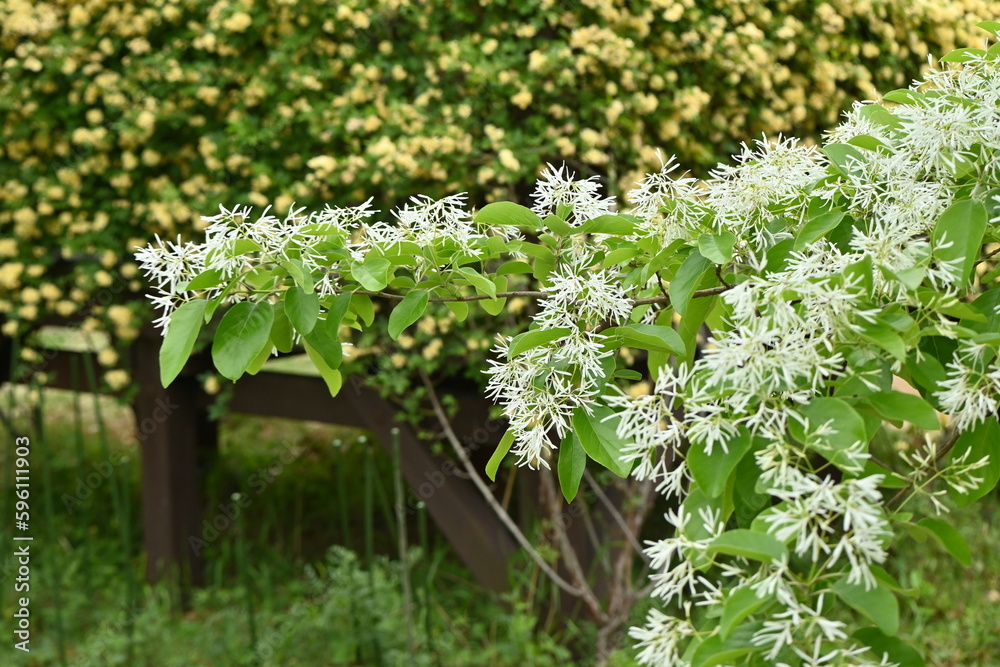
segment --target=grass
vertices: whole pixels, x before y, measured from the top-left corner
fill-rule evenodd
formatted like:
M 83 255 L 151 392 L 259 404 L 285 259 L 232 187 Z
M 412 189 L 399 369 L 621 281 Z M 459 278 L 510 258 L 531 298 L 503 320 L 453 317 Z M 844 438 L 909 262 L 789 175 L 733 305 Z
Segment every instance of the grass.
M 408 645 L 401 581 L 403 566 L 395 556 L 397 527 L 392 514 L 391 462 L 359 432 L 318 424 L 230 415 L 221 424 L 220 458 L 206 480 L 209 509 L 230 501 L 234 492 L 254 498 L 238 519 L 206 547 L 209 586 L 196 592 L 189 610 L 181 609 L 179 591 L 172 585 L 145 586 L 139 505 L 140 458 L 124 436 L 132 427 L 130 411 L 107 398 L 93 405 L 91 396 L 47 390 L 44 395 L 44 439 L 32 434 L 32 497 L 41 509 L 32 515 L 33 553 L 31 581 L 32 651 L 14 658 L 22 665 L 139 665 L 169 667 L 176 665 L 565 665 L 570 657 L 564 646 L 568 631 L 537 627 L 535 611 L 518 599 L 529 597 L 530 580 L 517 593 L 503 600 L 478 587 L 418 510 L 406 527 L 412 546 L 407 561 L 416 603 L 409 617 L 415 628 L 412 645 Z M 0 391 L 0 407 L 25 432 L 33 419 L 27 390 Z M 6 445 L 0 449 L 5 503 L 13 497 L 11 453 Z M 9 621 L 16 605 L 10 580 L 0 584 L 0 608 Z M 366 476 L 372 478 L 370 511 L 364 512 Z M 77 494 L 81 481 L 94 474 L 91 492 Z M 251 484 L 266 473 L 267 485 L 256 494 Z M 0 539 L 10 544 L 10 527 L 4 523 Z M 100 474 L 108 460 L 116 462 L 110 474 Z M 0 569 L 13 565 L 0 559 Z
M 207 547 L 209 586 L 195 593 L 190 610 L 183 611 L 176 586 L 145 586 L 139 505 L 140 458 L 123 435 L 132 427 L 130 411 L 111 400 L 51 391 L 44 394 L 44 439 L 33 439 L 32 468 L 32 653 L 14 656 L 14 664 L 37 666 L 64 665 L 214 666 L 299 665 L 314 667 L 334 665 L 587 665 L 591 659 L 573 659 L 565 645 L 587 646 L 594 629 L 584 624 L 562 627 L 538 610 L 551 602 L 550 591 L 538 585 L 531 567 L 523 561 L 512 566 L 515 591 L 502 600 L 477 587 L 420 512 L 405 525 L 412 549 L 405 564 L 414 586 L 413 645 L 408 645 L 402 590 L 403 564 L 396 558 L 391 459 L 373 451 L 360 432 L 318 424 L 230 415 L 223 420 L 219 459 L 206 481 L 209 508 L 231 501 L 233 493 L 253 493 L 250 480 L 287 451 L 286 462 L 236 521 Z M 901 635 L 923 649 L 931 667 L 983 667 L 1000 665 L 1000 536 L 996 529 L 1000 500 L 996 494 L 948 519 L 969 541 L 974 563 L 966 569 L 934 546 L 900 539 L 888 568 L 920 595 L 903 603 Z M 26 390 L 0 391 L 0 408 L 25 430 L 33 419 Z M 13 497 L 10 438 L 1 428 L 0 464 L 5 472 L 0 510 L 8 517 Z M 10 578 L 0 584 L 0 608 L 8 622 L 16 607 Z M 68 503 L 85 479 L 96 472 L 100 481 L 85 499 Z M 611 662 L 618 667 L 634 664 L 625 648 Z M 10 525 L 0 522 L 0 540 L 10 545 Z M 103 461 L 125 459 L 106 476 Z M 0 571 L 10 571 L 10 558 L 0 558 Z

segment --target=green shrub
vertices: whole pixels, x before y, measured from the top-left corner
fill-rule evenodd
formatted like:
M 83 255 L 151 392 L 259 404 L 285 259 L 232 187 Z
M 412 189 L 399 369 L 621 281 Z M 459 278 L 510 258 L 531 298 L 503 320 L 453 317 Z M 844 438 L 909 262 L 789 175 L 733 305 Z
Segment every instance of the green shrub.
M 732 153 L 738 140 L 765 132 L 815 136 L 850 100 L 897 87 L 916 74 L 913 62 L 972 41 L 968 28 L 979 18 L 1000 15 L 1000 2 L 980 0 L 938 3 L 834 1 L 828 3 L 659 0 L 626 3 L 586 2 L 570 9 L 551 0 L 514 3 L 369 1 L 339 2 L 151 0 L 133 2 L 9 0 L 0 4 L 0 237 L 0 312 L 10 320 L 2 330 L 8 336 L 52 314 L 85 319 L 85 328 L 114 334 L 99 358 L 105 369 L 118 369 L 123 344 L 137 336 L 140 282 L 129 252 L 155 234 L 188 236 L 203 225 L 198 216 L 222 203 L 277 204 L 355 203 L 371 194 L 384 209 L 406 194 L 470 191 L 475 202 L 525 191 L 540 163 L 566 160 L 579 171 L 604 174 L 613 191 L 656 166 L 655 148 L 663 148 L 697 171 Z M 125 370 L 110 370 L 104 377 L 115 388 L 129 383 Z

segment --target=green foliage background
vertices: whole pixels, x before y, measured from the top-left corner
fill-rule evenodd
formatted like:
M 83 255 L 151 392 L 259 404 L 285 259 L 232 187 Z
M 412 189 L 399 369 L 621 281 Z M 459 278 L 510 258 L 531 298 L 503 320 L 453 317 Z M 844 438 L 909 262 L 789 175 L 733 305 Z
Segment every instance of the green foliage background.
M 372 196 L 383 210 L 418 192 L 433 196 L 468 190 L 475 201 L 524 196 L 542 163 L 565 161 L 580 174 L 602 174 L 613 192 L 625 189 L 640 173 L 657 165 L 656 149 L 675 154 L 699 175 L 760 132 L 816 137 L 850 101 L 907 84 L 921 58 L 982 39 L 970 32 L 976 20 L 1000 16 L 1000 1 L 928 2 L 901 0 L 766 1 L 642 0 L 634 2 L 408 2 L 404 0 L 307 1 L 89 0 L 4 0 L 0 2 L 0 310 L 9 336 L 53 315 L 84 318 L 84 328 L 112 333 L 100 357 L 108 384 L 119 389 L 130 381 L 119 360 L 125 344 L 136 336 L 142 286 L 130 250 L 158 235 L 192 237 L 219 204 L 274 204 L 280 214 L 292 204 L 357 203 Z M 37 354 L 28 347 L 22 353 L 29 363 Z

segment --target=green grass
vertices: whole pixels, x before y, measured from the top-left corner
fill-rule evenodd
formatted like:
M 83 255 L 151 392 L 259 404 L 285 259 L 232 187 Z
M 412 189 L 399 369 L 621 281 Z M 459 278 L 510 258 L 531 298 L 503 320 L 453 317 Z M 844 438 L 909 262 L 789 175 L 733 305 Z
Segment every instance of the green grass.
M 406 525 L 412 546 L 407 563 L 415 591 L 413 645 L 408 646 L 401 580 L 403 568 L 396 556 L 396 526 L 392 516 L 391 462 L 359 432 L 317 424 L 229 415 L 221 425 L 220 457 L 206 482 L 209 509 L 231 500 L 232 493 L 248 493 L 253 499 L 238 521 L 207 547 L 208 587 L 195 592 L 189 611 L 181 609 L 179 590 L 168 582 L 151 588 L 142 581 L 145 566 L 141 543 L 138 453 L 129 445 L 130 411 L 111 400 L 100 400 L 101 422 L 95 418 L 91 396 L 45 391 L 44 441 L 32 432 L 32 497 L 41 509 L 32 515 L 33 555 L 31 580 L 32 652 L 14 656 L 17 665 L 145 665 L 151 667 L 199 665 L 567 665 L 566 632 L 537 626 L 535 609 L 517 599 L 529 596 L 530 581 L 515 595 L 502 600 L 477 586 L 418 510 Z M 31 426 L 28 391 L 0 391 L 0 406 L 24 432 Z M 125 456 L 85 499 L 66 505 L 61 494 L 73 495 L 80 479 Z M 0 447 L 5 503 L 12 499 L 11 451 Z M 15 602 L 10 581 L 0 584 L 0 609 L 9 621 Z M 370 464 L 373 479 L 371 516 L 365 517 L 363 479 Z M 257 494 L 247 481 L 271 469 L 266 486 Z M 4 523 L 0 539 L 10 545 L 9 527 Z M 363 556 L 370 533 L 373 557 Z M 272 465 L 286 451 L 280 471 Z M 77 403 L 81 418 L 77 424 L 73 417 Z M 43 509 L 46 488 L 52 498 Z
M 287 450 L 290 460 L 244 511 L 240 521 L 208 546 L 208 586 L 194 594 L 189 611 L 182 610 L 178 590 L 171 585 L 145 586 L 139 504 L 140 457 L 124 436 L 132 426 L 129 410 L 109 399 L 99 401 L 102 421 L 95 419 L 92 396 L 45 392 L 44 441 L 33 439 L 32 478 L 32 651 L 3 664 L 32 665 L 136 665 L 150 667 L 284 665 L 476 666 L 593 664 L 589 658 L 574 659 L 564 646 L 590 646 L 594 628 L 585 623 L 559 628 L 559 613 L 540 614 L 553 598 L 526 561 L 511 565 L 516 591 L 502 600 L 477 587 L 424 516 L 414 514 L 405 526 L 412 547 L 407 564 L 414 589 L 413 647 L 408 647 L 402 590 L 403 567 L 396 556 L 391 461 L 356 432 L 318 424 L 228 415 L 222 424 L 220 456 L 206 483 L 209 508 L 230 500 L 233 493 L 252 493 L 247 481 Z M 979 504 L 947 517 L 969 542 L 975 563 L 966 569 L 934 546 L 901 538 L 887 567 L 921 596 L 903 604 L 901 634 L 924 650 L 931 667 L 983 667 L 1000 665 L 1000 534 L 996 529 L 1000 500 L 996 492 Z M 85 476 L 122 453 L 127 459 L 71 512 L 64 499 Z M 27 391 L 0 390 L 0 408 L 24 429 L 32 422 Z M 0 465 L 5 472 L 0 510 L 9 517 L 12 495 L 11 437 L 1 427 Z M 10 579 L 0 583 L 0 609 L 9 624 L 15 601 Z M 364 477 L 372 465 L 371 514 L 366 517 Z M 618 667 L 634 664 L 626 647 L 611 662 Z M 10 522 L 0 522 L 0 541 L 10 545 Z M 642 622 L 642 610 L 637 608 L 632 621 Z M 375 554 L 365 556 L 369 536 Z

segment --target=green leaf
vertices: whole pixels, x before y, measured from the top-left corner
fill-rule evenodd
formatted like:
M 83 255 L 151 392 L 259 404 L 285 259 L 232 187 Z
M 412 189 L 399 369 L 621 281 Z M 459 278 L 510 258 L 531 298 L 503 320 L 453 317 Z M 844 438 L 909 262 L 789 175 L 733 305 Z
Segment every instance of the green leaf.
M 428 302 L 429 296 L 427 290 L 415 290 L 408 293 L 400 303 L 394 307 L 389 317 L 388 328 L 389 335 L 394 341 L 409 326 L 418 320 L 423 314 Z
M 965 507 L 984 496 L 995 488 L 1000 480 L 1000 426 L 995 416 L 988 416 L 986 420 L 964 432 L 958 439 L 952 451 L 951 461 L 956 461 L 967 454 L 966 463 L 972 463 L 988 456 L 988 465 L 974 471 L 974 475 L 984 480 L 968 494 L 961 494 L 953 489 L 949 489 L 950 495 L 959 507 Z
M 313 351 L 323 359 L 327 367 L 333 370 L 339 368 L 342 360 L 342 344 L 339 338 L 339 323 L 332 320 L 324 320 L 319 322 L 313 330 L 303 336 L 305 342 L 309 344 Z
M 765 255 L 766 259 L 765 274 L 779 273 L 785 270 L 794 249 L 795 239 L 783 239 L 768 249 Z
M 543 226 L 558 236 L 563 236 L 563 237 L 572 235 L 575 231 L 563 218 L 556 215 L 548 215 L 542 222 Z
M 624 346 L 652 351 L 659 351 L 682 356 L 686 355 L 686 349 L 683 341 L 680 336 L 672 327 L 660 325 L 654 325 L 637 323 L 611 329 L 606 332 L 609 336 L 617 336 L 622 338 Z
M 764 626 L 758 622 L 742 625 L 734 630 L 724 639 L 718 634 L 711 635 L 700 644 L 693 653 L 690 661 L 691 667 L 713 667 L 719 665 L 733 665 L 738 663 L 740 658 L 749 654 L 762 650 L 762 647 L 755 645 L 752 640 L 755 633 Z
M 863 321 L 858 324 L 861 338 L 884 350 L 900 361 L 905 361 L 908 349 L 901 336 L 896 332 L 892 326 L 880 320 L 874 323 Z
M 620 247 L 610 252 L 602 262 L 602 266 L 607 267 L 616 266 L 624 263 L 640 255 L 641 251 L 632 245 L 624 247 Z
M 735 235 L 727 230 L 719 234 L 703 234 L 699 237 L 698 244 L 698 248 L 701 255 L 705 258 L 718 265 L 728 264 L 733 259 L 733 248 L 737 240 Z
M 719 625 L 719 635 L 722 639 L 726 639 L 735 627 L 754 612 L 773 601 L 774 595 L 767 595 L 763 597 L 758 597 L 756 592 L 748 586 L 744 586 L 732 590 L 726 598 L 723 607 L 722 615 Z
M 822 149 L 830 160 L 836 171 L 845 175 L 851 170 L 854 162 L 866 162 L 865 156 L 856 148 L 848 144 L 840 143 L 832 143 L 824 145 Z
M 848 144 L 872 151 L 876 151 L 880 149 L 885 149 L 888 151 L 887 145 L 875 137 L 868 135 L 855 135 L 847 141 Z M 883 99 L 888 99 L 887 97 Z
M 216 331 L 212 349 L 212 356 L 215 366 L 223 376 L 234 381 L 242 375 L 263 347 L 269 343 L 269 336 L 274 314 L 274 310 L 270 303 L 264 301 L 236 303 L 225 315 Z
M 328 308 L 326 319 L 330 327 L 336 326 L 338 329 L 350 307 L 352 302 L 352 293 L 344 292 L 336 296 Z
M 274 317 L 269 338 L 274 348 L 283 353 L 289 353 L 293 348 L 293 331 L 292 326 L 285 312 L 285 307 L 274 307 Z
M 251 239 L 243 238 L 238 238 L 231 244 L 229 256 L 233 257 L 253 252 L 261 252 L 263 249 L 261 245 Z
M 630 216 L 611 214 L 605 214 L 587 221 L 578 228 L 574 233 L 585 233 L 624 236 L 630 236 L 635 232 L 636 226 L 636 219 Z
M 985 55 L 986 51 L 983 49 L 967 47 L 956 49 L 938 59 L 942 62 L 949 62 L 958 63 L 969 62 Z
M 790 429 L 795 437 L 803 441 L 806 445 L 820 453 L 842 470 L 856 472 L 861 470 L 863 463 L 847 453 L 857 442 L 868 443 L 868 435 L 864 420 L 850 405 L 841 399 L 835 398 L 819 397 L 813 399 L 798 411 L 809 420 L 809 434 L 805 433 L 802 426 L 795 420 L 790 420 Z M 829 422 L 829 434 L 814 435 L 816 428 Z
M 263 346 L 258 354 L 251 362 L 247 368 L 245 373 L 252 375 L 256 375 L 263 367 L 267 361 L 267 360 L 271 358 L 274 347 L 270 340 Z
M 312 331 L 317 322 L 320 309 L 319 296 L 313 292 L 308 292 L 304 289 L 296 285 L 286 291 L 284 303 L 284 310 L 290 322 L 297 332 L 304 335 Z
M 528 255 L 534 259 L 533 266 L 534 267 L 533 276 L 536 280 L 543 281 L 555 269 L 555 258 L 551 249 L 546 246 L 530 243 L 522 243 L 519 249 L 521 253 Z
M 993 20 L 985 20 L 980 22 L 976 23 L 976 27 L 986 30 L 1000 36 L 1000 22 Z
M 986 208 L 981 201 L 966 199 L 955 202 L 942 213 L 936 224 L 931 237 L 934 254 L 939 260 L 959 262 L 961 267 L 961 280 L 967 283 L 973 271 L 975 264 L 979 257 L 988 220 Z M 941 247 L 948 242 L 950 247 Z
M 898 632 L 899 622 L 898 600 L 895 595 L 880 585 L 870 590 L 866 590 L 864 584 L 848 584 L 846 574 L 832 585 L 833 590 L 844 602 L 877 625 L 879 629 L 888 635 L 894 635 Z
M 474 216 L 474 222 L 492 225 L 511 225 L 527 227 L 534 229 L 541 227 L 541 219 L 529 208 L 510 202 L 494 202 L 487 205 L 477 211 Z
M 374 308 L 370 296 L 363 294 L 352 294 L 350 301 L 350 308 L 366 326 L 371 326 L 374 320 Z
M 280 262 L 281 266 L 286 269 L 297 285 L 309 293 L 313 291 L 314 282 L 310 273 L 301 261 L 292 259 Z
M 673 309 L 682 316 L 686 314 L 687 307 L 703 275 L 713 264 L 695 249 L 683 262 L 668 287 L 668 291 Z
M 864 398 L 883 418 L 889 421 L 906 421 L 926 430 L 936 430 L 941 426 L 934 408 L 921 397 L 896 391 L 888 391 L 869 395 Z
M 381 257 L 374 257 L 365 260 L 364 262 L 352 262 L 350 266 L 353 278 L 363 286 L 366 290 L 378 292 L 386 287 L 388 283 L 388 274 L 392 266 L 390 262 L 386 259 Z
M 482 275 L 474 269 L 470 267 L 463 267 L 458 269 L 459 274 L 470 282 L 479 294 L 487 296 L 496 300 L 496 287 L 494 283 Z
M 713 540 L 706 549 L 707 553 L 737 556 L 766 563 L 787 557 L 788 553 L 787 547 L 775 537 L 767 533 L 746 529 L 732 529 L 724 532 Z
M 925 98 L 921 93 L 907 89 L 898 89 L 882 95 L 883 100 L 899 104 L 913 105 L 921 101 Z
M 508 359 L 512 359 L 515 356 L 521 353 L 549 343 L 570 334 L 570 329 L 563 327 L 551 329 L 537 329 L 522 333 L 514 337 L 508 347 Z
M 1000 333 L 1000 288 L 994 287 L 981 294 L 969 305 L 984 317 L 984 321 L 980 322 L 962 322 L 962 324 L 977 332 L 986 333 Z
M 958 562 L 967 567 L 971 565 L 972 559 L 971 551 L 965 539 L 949 522 L 934 518 L 928 517 L 919 520 L 918 525 L 928 530 L 936 539 Z
M 184 289 L 188 291 L 200 290 L 217 287 L 222 280 L 222 276 L 220 271 L 215 269 L 209 269 L 199 274 L 188 283 Z
M 876 658 L 881 659 L 886 654 L 890 663 L 894 663 L 900 667 L 926 667 L 926 662 L 917 650 L 897 637 L 887 635 L 875 627 L 868 627 L 857 630 L 852 636 L 863 644 L 869 647 Z
M 448 301 L 444 303 L 448 309 L 453 313 L 459 322 L 464 322 L 468 316 L 469 310 L 469 306 L 467 302 L 457 301 Z
M 329 366 L 325 361 L 322 355 L 309 344 L 308 340 L 304 340 L 303 345 L 310 359 L 319 372 L 332 396 L 337 396 L 342 385 L 342 376 L 339 371 Z
M 208 301 L 199 299 L 184 303 L 172 313 L 168 327 L 159 351 L 160 379 L 163 387 L 167 387 L 178 375 L 188 360 L 203 323 L 203 317 Z
M 620 460 L 621 439 L 616 436 L 616 421 L 612 419 L 614 413 L 608 408 L 601 406 L 593 406 L 589 415 L 582 405 L 573 412 L 572 423 L 575 434 L 588 456 L 620 477 L 627 477 L 630 469 L 630 465 Z
M 839 226 L 843 220 L 846 214 L 841 211 L 833 211 L 814 217 L 803 225 L 796 238 L 794 244 L 794 251 L 798 252 L 804 249 L 824 236 L 829 232 Z
M 700 329 L 720 298 L 712 295 L 711 297 L 697 299 L 690 302 L 686 313 L 679 322 L 677 330 L 686 350 L 684 360 L 689 366 L 693 361 L 697 348 L 697 339 Z
M 514 442 L 515 438 L 513 430 L 508 429 L 501 440 L 488 462 L 485 470 L 487 475 L 491 481 L 495 481 L 497 471 L 500 464 L 509 451 Z
M 586 467 L 587 454 L 571 431 L 563 440 L 559 447 L 558 464 L 558 476 L 562 493 L 567 502 L 572 502 L 576 496 Z
M 728 451 L 724 450 L 721 444 L 715 443 L 711 454 L 706 453 L 706 449 L 702 444 L 693 442 L 686 458 L 690 470 L 695 480 L 705 493 L 711 498 L 719 497 L 724 490 L 728 480 L 742 458 L 751 447 L 751 436 L 748 430 L 742 428 L 739 433 L 726 443 Z
M 526 274 L 534 272 L 532 266 L 526 262 L 518 260 L 519 261 L 510 261 L 503 264 L 496 270 L 496 275 Z

